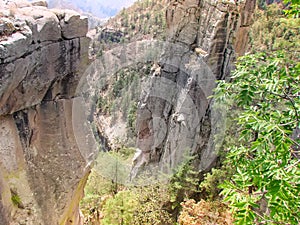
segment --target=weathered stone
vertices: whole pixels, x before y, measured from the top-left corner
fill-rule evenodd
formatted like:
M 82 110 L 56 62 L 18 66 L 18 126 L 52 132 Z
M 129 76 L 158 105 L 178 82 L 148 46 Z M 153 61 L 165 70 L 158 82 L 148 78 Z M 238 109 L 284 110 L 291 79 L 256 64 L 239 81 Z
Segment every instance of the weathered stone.
M 21 143 L 18 137 L 18 133 L 16 129 L 16 126 L 10 116 L 1 118 L 0 131 L 1 142 L 0 145 L 0 151 L 2 156 L 0 160 L 0 163 L 3 167 L 5 171 L 10 172 L 16 171 L 24 166 L 24 162 L 22 158 L 22 148 Z
M 227 75 L 231 69 L 225 65 L 230 65 L 227 60 L 229 58 L 234 59 L 234 54 L 243 54 L 248 40 L 248 28 L 251 23 L 253 12 L 255 8 L 255 1 L 247 1 L 239 6 L 232 2 L 204 1 L 192 0 L 194 1 L 185 1 L 179 4 L 178 2 L 171 4 L 167 11 L 167 23 L 171 40 L 174 40 L 191 45 L 191 48 L 200 48 L 209 53 L 209 57 L 207 58 L 207 62 L 219 79 Z M 228 55 L 228 57 L 224 57 L 224 53 Z
M 246 1 L 244 5 L 240 6 L 243 7 L 243 14 L 241 14 L 241 18 L 238 25 L 239 27 L 238 31 L 236 34 L 234 44 L 234 48 L 237 54 L 237 56 L 241 56 L 244 55 L 247 50 L 248 41 L 249 35 L 249 31 L 250 27 L 253 22 L 254 11 L 255 7 L 255 1 Z
M 3 46 L 4 47 L 0 49 L 0 55 L 1 59 L 3 59 L 13 57 L 18 58 L 24 55 L 27 51 L 27 46 L 30 45 L 31 41 L 31 38 L 29 33 L 28 36 L 26 36 L 20 32 L 14 33 L 10 36 L 9 36 L 7 40 L 1 42 L 1 46 Z
M 9 196 L 9 188 L 8 184 L 4 181 L 4 175 L 2 171 L 4 171 L 0 164 L 0 220 L 2 224 L 9 224 L 10 216 L 10 208 L 12 208 L 12 204 L 10 201 Z
M 64 98 L 73 95 L 72 88 L 66 88 L 67 85 L 72 82 L 72 77 L 68 77 L 68 74 L 71 74 L 79 66 L 81 54 L 81 40 L 79 39 L 71 39 L 73 40 L 50 44 L 34 52 L 26 57 L 15 60 L 13 64 L 12 63 L 0 65 L 0 67 L 6 72 L 4 76 L 0 78 L 2 80 L 2 84 L 0 87 L 0 114 L 12 113 L 39 103 L 45 98 L 48 100 L 52 100 L 56 98 Z M 61 88 L 52 90 L 53 82 L 55 81 L 60 84 Z M 36 59 L 40 59 L 37 62 Z
M 47 1 L 43 0 L 35 0 L 31 2 L 32 6 L 39 6 L 48 7 L 48 5 Z
M 50 9 L 51 11 L 52 12 L 57 16 L 60 21 L 63 19 L 64 19 L 66 12 L 66 10 L 62 10 L 57 8 L 52 8 L 54 9 Z
M 50 41 L 56 41 L 60 39 L 61 37 L 61 30 L 59 25 L 59 21 L 55 14 L 43 7 L 36 6 L 34 7 L 29 7 L 20 9 L 20 11 L 23 15 L 31 17 L 34 19 L 36 26 L 36 33 L 34 32 L 37 36 L 36 38 L 39 42 Z
M 78 103 L 74 95 L 81 75 L 89 62 L 88 57 L 89 38 L 84 37 L 87 29 L 87 24 L 77 22 L 77 29 L 81 31 L 79 36 L 74 35 L 67 40 L 62 35 L 59 16 L 46 8 L 43 1 L 31 4 L 22 0 L 15 3 L 10 0 L 10 4 L 3 4 L 4 10 L 10 10 L 9 7 L 15 6 L 14 15 L 3 20 L 10 21 L 14 28 L 11 32 L 6 32 L 0 39 L 0 175 L 0 223 L 13 225 L 22 224 L 30 225 L 79 224 L 83 222 L 79 212 L 79 202 L 82 197 L 85 183 L 90 170 L 89 166 L 90 158 L 94 153 L 95 147 L 87 146 L 86 142 L 77 143 L 78 136 L 75 132 L 77 128 L 73 127 L 73 106 Z M 14 206 L 11 199 L 12 195 L 18 195 L 22 203 Z M 82 120 L 78 126 L 82 126 Z M 65 11 L 60 13 L 65 15 Z
M 14 25 L 10 19 L 6 18 L 1 18 L 0 21 L 0 36 L 5 35 L 11 35 L 14 31 L 15 33 L 16 29 Z
M 64 19 L 61 20 L 60 24 L 62 28 L 62 36 L 67 39 L 71 39 L 75 37 L 81 37 L 86 35 L 88 27 L 88 18 L 80 15 L 76 13 L 73 11 L 66 10 L 65 16 Z
M 43 103 L 33 108 L 26 111 L 18 112 L 14 114 L 14 120 L 17 127 L 24 152 L 24 156 L 26 160 L 28 180 L 33 197 L 40 209 L 44 223 L 49 225 L 58 223 L 58 221 L 62 221 L 64 216 L 69 216 L 67 209 L 71 211 L 75 209 L 69 207 L 78 207 L 75 204 L 71 205 L 74 196 L 82 193 L 83 189 L 77 190 L 77 186 L 88 172 L 85 159 L 78 148 L 76 142 L 76 138 L 73 133 L 72 114 L 72 100 L 60 100 L 56 102 L 51 101 Z
M 12 1 L 8 1 L 8 4 L 7 5 L 11 8 L 20 8 L 29 7 L 31 6 L 30 2 L 29 2 L 25 0 L 14 0 Z

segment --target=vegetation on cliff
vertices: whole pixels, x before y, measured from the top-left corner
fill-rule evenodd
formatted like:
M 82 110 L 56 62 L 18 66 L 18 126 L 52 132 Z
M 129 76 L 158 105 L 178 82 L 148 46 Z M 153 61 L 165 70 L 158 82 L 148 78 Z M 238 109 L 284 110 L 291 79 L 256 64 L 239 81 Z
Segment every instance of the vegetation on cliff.
M 109 19 L 105 24 L 96 27 L 96 33 L 93 39 L 92 44 L 92 53 L 99 57 L 105 50 L 110 49 L 114 47 L 118 44 L 126 43 L 134 41 L 146 39 L 150 39 L 154 38 L 160 40 L 164 40 L 166 33 L 166 23 L 165 14 L 166 0 L 146 0 L 135 2 L 132 6 L 126 9 L 124 8 L 118 15 L 114 17 Z
M 299 14 L 299 3 L 292 2 L 290 8 L 281 3 L 264 6 L 264 10 L 257 9 L 255 22 L 251 30 L 249 54 L 240 58 L 230 79 L 219 82 L 214 95 L 217 104 L 222 104 L 230 113 L 227 119 L 226 136 L 220 154 L 220 162 L 217 168 L 204 176 L 195 169 L 193 158 L 189 158 L 177 169 L 173 176 L 168 177 L 166 184 L 156 183 L 145 186 L 140 184 L 131 186 L 121 184 L 114 180 L 109 180 L 93 171 L 87 187 L 87 194 L 82 204 L 87 224 L 180 224 L 184 225 L 193 224 L 299 224 L 300 200 L 300 152 L 300 130 L 300 67 L 299 60 L 300 40 L 299 29 L 300 25 Z M 111 112 L 105 105 L 109 102 L 113 102 L 121 96 L 126 96 L 126 89 L 124 85 L 130 77 L 127 72 L 126 78 L 122 75 L 120 80 L 116 79 L 108 93 L 99 97 L 99 109 L 103 113 Z M 135 16 L 124 11 L 117 20 L 127 29 L 119 29 L 123 37 L 133 40 L 128 30 L 133 31 L 133 38 L 139 32 L 148 30 L 136 28 L 143 22 L 133 23 Z M 135 107 L 128 109 L 127 117 L 129 126 L 133 130 Z M 124 149 L 120 149 L 110 154 L 116 154 L 126 162 L 132 155 L 124 155 Z M 128 39 L 121 39 L 116 42 L 123 42 Z
M 220 82 L 216 92 L 217 100 L 227 104 L 229 110 L 237 111 L 237 117 L 233 118 L 235 125 L 237 139 L 227 147 L 228 152 L 225 163 L 229 164 L 234 171 L 233 176 L 222 185 L 223 190 L 221 193 L 230 204 L 238 224 L 251 224 L 261 222 L 271 224 L 284 223 L 299 224 L 300 194 L 299 142 L 294 137 L 298 131 L 300 124 L 299 110 L 300 106 L 300 100 L 299 96 L 300 90 L 300 64 L 292 60 L 282 51 L 271 53 L 259 53 L 241 58 L 233 75 L 231 83 Z
M 227 153 L 224 165 L 233 171 L 233 175 L 226 178 L 224 183 L 220 186 L 222 190 L 220 194 L 229 205 L 232 211 L 236 224 L 299 224 L 300 196 L 300 160 L 299 150 L 300 144 L 299 140 L 300 118 L 300 94 L 299 33 L 299 17 L 292 12 L 288 12 L 288 17 L 284 15 L 278 4 L 268 6 L 266 11 L 257 11 L 258 21 L 253 25 L 252 48 L 253 53 L 240 58 L 229 82 L 221 81 L 216 89 L 215 96 L 217 102 L 225 104 L 232 113 L 231 118 L 233 126 L 228 131 L 232 139 L 225 144 Z

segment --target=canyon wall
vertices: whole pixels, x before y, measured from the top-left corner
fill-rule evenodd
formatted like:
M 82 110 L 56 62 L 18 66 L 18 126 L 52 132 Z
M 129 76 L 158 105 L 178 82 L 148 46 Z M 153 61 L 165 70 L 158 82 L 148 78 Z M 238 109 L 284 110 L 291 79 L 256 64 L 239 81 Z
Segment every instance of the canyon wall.
M 78 206 L 96 149 L 89 144 L 93 142 L 79 132 L 86 130 L 84 114 L 80 112 L 81 100 L 76 95 L 77 86 L 89 63 L 88 56 L 87 19 L 69 10 L 49 10 L 45 1 L 28 2 L 21 0 L 0 1 L 0 154 L 0 224 L 52 225 L 57 224 L 82 224 Z M 217 80 L 226 78 L 233 67 L 232 63 L 238 55 L 244 54 L 248 37 L 248 29 L 251 24 L 255 1 L 250 0 L 240 3 L 229 1 L 180 0 L 169 1 L 166 14 L 168 30 L 168 40 L 164 45 L 163 53 L 154 72 L 143 91 L 138 107 L 137 128 L 138 134 L 137 141 L 138 153 L 135 158 L 132 173 L 136 174 L 140 168 L 146 165 L 156 165 L 163 171 L 171 169 L 183 161 L 187 152 L 198 156 L 200 170 L 207 170 L 213 166 L 217 156 L 213 135 L 222 128 L 215 119 L 221 116 L 220 111 L 212 110 L 212 102 L 209 98 Z M 117 67 L 118 62 L 111 59 L 112 67 Z M 134 50 L 141 48 L 129 45 L 128 49 Z M 122 52 L 113 53 L 114 57 Z M 88 131 L 82 134 L 92 134 Z
M 86 36 L 88 25 L 87 19 L 72 11 L 66 10 L 48 10 L 46 1 L 35 1 L 31 3 L 21 0 L 0 2 L 0 162 L 0 225 L 24 224 L 29 225 L 81 224 L 79 210 L 79 202 L 83 194 L 83 189 L 90 170 L 87 164 L 86 156 L 90 154 L 89 149 L 78 148 L 72 118 L 74 113 L 73 106 L 76 102 L 75 90 L 81 75 L 89 62 L 88 55 L 89 40 Z
M 249 27 L 252 23 L 255 6 L 255 0 L 237 1 L 174 0 L 170 1 L 166 12 L 168 40 L 170 44 L 165 50 L 159 62 L 159 68 L 154 72 L 143 93 L 138 107 L 137 128 L 137 144 L 138 152 L 134 161 L 133 176 L 137 174 L 140 169 L 150 167 L 150 171 L 155 167 L 164 172 L 170 172 L 191 155 L 195 155 L 199 166 L 199 170 L 206 171 L 210 169 L 215 165 L 218 155 L 216 147 L 221 144 L 224 130 L 223 112 L 222 108 L 213 107 L 213 101 L 207 97 L 212 95 L 217 80 L 225 79 L 229 75 L 237 56 L 244 54 L 247 47 Z M 215 141 L 218 134 L 219 142 Z

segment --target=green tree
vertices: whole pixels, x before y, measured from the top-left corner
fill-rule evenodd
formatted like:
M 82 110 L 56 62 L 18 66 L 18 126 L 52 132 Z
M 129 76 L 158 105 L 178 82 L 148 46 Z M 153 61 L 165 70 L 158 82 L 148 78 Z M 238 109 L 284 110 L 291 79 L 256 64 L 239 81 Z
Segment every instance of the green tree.
M 272 53 L 259 53 L 241 58 L 238 63 L 236 70 L 233 74 L 231 83 L 220 81 L 216 90 L 215 95 L 217 102 L 227 104 L 228 110 L 239 111 L 238 115 L 235 121 L 238 127 L 239 139 L 230 146 L 226 161 L 235 171 L 234 175 L 222 185 L 222 193 L 232 208 L 237 224 L 252 224 L 260 222 L 270 224 L 300 224 L 300 177 L 299 152 L 300 140 L 291 138 L 293 132 L 300 128 L 300 63 L 292 60 L 295 55 L 279 51 Z
M 298 0 L 284 0 L 284 3 L 288 4 L 288 9 L 286 10 L 285 11 L 286 14 L 290 16 L 295 18 L 299 18 L 300 16 L 300 1 Z
M 129 191 L 119 191 L 114 197 L 107 200 L 103 208 L 104 219 L 100 222 L 104 225 L 131 225 L 133 222 L 134 211 L 137 207 L 137 201 L 136 201 L 134 193 L 133 193 Z
M 300 91 L 299 38 L 299 0 L 286 1 L 285 11 L 286 17 L 278 4 L 269 5 L 265 11 L 256 11 L 256 21 L 252 27 L 251 51 L 256 54 L 248 55 L 240 59 L 229 83 L 221 80 L 216 89 L 215 95 L 217 102 L 225 104 L 231 112 L 229 117 L 234 119 L 231 127 L 228 132 L 230 141 L 226 143 L 225 148 L 228 152 L 224 167 L 233 169 L 233 175 L 220 187 L 234 214 L 237 224 L 299 224 L 300 201 L 300 179 L 299 152 L 300 142 L 299 138 L 300 120 Z
M 131 102 L 131 104 L 128 110 L 127 117 L 127 122 L 126 120 L 127 129 L 128 127 L 130 133 L 133 134 L 135 133 L 136 114 L 137 110 L 137 103 L 135 102 Z
M 186 199 L 190 198 L 198 192 L 199 183 L 200 179 L 199 177 L 199 173 L 195 168 L 193 164 L 193 160 L 195 160 L 195 156 L 184 155 L 185 159 L 178 167 L 174 172 L 175 172 L 170 179 L 169 184 L 170 202 L 172 205 L 172 210 L 174 210 L 175 214 L 179 214 L 178 213 L 181 208 L 181 207 L 180 203 Z

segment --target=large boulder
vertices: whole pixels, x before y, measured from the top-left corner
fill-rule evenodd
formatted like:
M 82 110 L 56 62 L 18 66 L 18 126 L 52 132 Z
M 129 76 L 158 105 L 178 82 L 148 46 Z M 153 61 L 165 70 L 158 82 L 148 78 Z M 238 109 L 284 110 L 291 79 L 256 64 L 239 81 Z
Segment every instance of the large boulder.
M 86 17 L 84 17 L 72 11 L 66 10 L 66 13 L 64 17 L 61 21 L 60 24 L 62 28 L 62 33 L 63 37 L 67 39 L 71 39 L 75 37 L 81 37 L 86 35 L 88 28 L 88 18 Z

